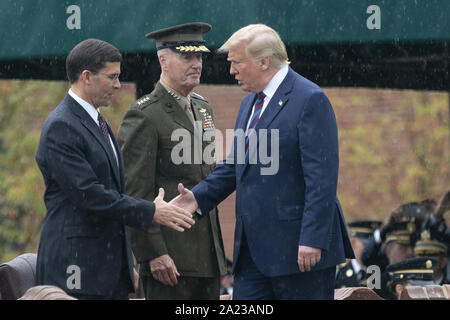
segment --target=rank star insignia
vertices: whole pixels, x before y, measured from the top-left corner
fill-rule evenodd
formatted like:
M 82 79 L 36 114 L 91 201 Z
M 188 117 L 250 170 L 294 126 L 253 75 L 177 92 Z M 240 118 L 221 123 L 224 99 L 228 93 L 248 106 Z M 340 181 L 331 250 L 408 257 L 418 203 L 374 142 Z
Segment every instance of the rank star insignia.
M 428 230 L 424 230 L 421 234 L 421 239 L 424 240 L 430 240 L 430 238 L 431 236 L 429 231 Z
M 138 102 L 138 105 L 141 105 L 146 102 L 150 100 L 150 99 L 149 97 L 145 97 L 143 98 L 139 100 L 138 100 L 137 104 Z

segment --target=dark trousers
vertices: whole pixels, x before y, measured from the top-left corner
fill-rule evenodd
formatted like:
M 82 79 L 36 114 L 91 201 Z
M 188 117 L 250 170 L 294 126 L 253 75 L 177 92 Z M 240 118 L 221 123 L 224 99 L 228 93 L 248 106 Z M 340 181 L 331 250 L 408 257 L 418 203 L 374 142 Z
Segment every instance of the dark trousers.
M 178 277 L 178 283 L 173 287 L 165 285 L 155 279 L 150 275 L 140 275 L 145 293 L 145 298 L 148 300 L 219 300 L 220 284 L 220 277 L 215 277 L 211 278 L 207 277 Z
M 97 295 L 75 294 L 69 294 L 72 296 L 80 300 L 129 300 L 129 294 L 135 289 L 130 286 L 130 277 L 127 263 L 123 261 L 122 266 L 120 273 L 120 277 L 118 282 L 112 293 L 107 295 Z
M 244 240 L 239 252 L 239 255 L 235 272 L 235 276 L 233 292 L 233 300 L 334 300 L 335 267 L 328 268 L 323 270 L 313 271 L 290 275 L 285 276 L 271 277 L 264 276 L 258 269 L 251 257 L 246 241 Z

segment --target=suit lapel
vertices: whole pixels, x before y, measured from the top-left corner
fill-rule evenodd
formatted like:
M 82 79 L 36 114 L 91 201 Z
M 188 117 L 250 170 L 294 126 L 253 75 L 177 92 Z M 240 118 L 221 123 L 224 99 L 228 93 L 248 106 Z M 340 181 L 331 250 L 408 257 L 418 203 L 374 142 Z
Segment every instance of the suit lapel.
M 125 176 L 123 159 L 121 150 L 114 135 L 115 134 L 111 134 L 111 137 L 115 148 L 117 153 L 118 161 L 119 166 L 118 171 L 120 183 L 120 191 L 121 193 L 125 192 Z
M 242 109 L 242 116 L 237 125 L 236 124 L 237 129 L 241 129 L 245 132 L 253 107 L 253 105 L 256 99 L 256 94 L 252 93 L 249 97 L 248 101 L 241 107 Z
M 117 154 L 117 160 L 113 151 L 110 146 L 104 138 L 104 148 L 105 146 L 108 156 L 108 158 L 110 162 L 113 169 L 116 180 L 121 189 L 123 188 L 122 179 L 121 170 L 123 167 L 120 160 L 120 147 L 119 147 L 111 128 L 107 120 L 105 120 L 107 124 L 108 130 L 111 140 L 112 141 Z
M 288 79 L 289 73 L 288 74 L 275 93 L 272 97 L 270 101 L 258 122 L 255 127 L 256 129 L 263 128 L 268 128 L 271 123 L 288 102 L 289 98 L 289 94 L 292 90 L 293 84 L 292 79 Z
M 106 153 L 113 171 L 113 175 L 119 187 L 123 187 L 120 181 L 120 175 L 119 170 L 116 159 L 112 150 L 107 141 L 103 135 L 100 128 L 85 110 L 68 94 L 66 96 L 67 103 L 74 114 L 79 117 L 82 125 L 94 136 L 97 141 L 102 147 Z M 120 150 L 115 140 L 114 136 L 108 123 L 107 124 L 109 133 L 114 144 L 119 157 Z
M 169 113 L 173 113 L 172 117 L 175 122 L 192 133 L 194 133 L 194 129 L 193 125 L 189 119 L 185 112 L 181 107 L 175 98 L 169 94 L 165 88 L 158 82 L 155 87 L 157 91 L 156 93 L 161 97 L 162 103 L 166 112 Z
M 244 140 L 245 138 L 245 133 L 248 121 L 251 114 L 256 97 L 255 93 L 250 94 L 252 95 L 247 96 L 248 98 L 246 102 L 241 106 L 241 116 L 236 125 L 236 129 L 243 130 L 244 134 Z M 245 152 L 245 150 L 238 150 L 236 142 L 238 141 L 235 138 L 234 155 L 234 159 L 236 166 L 236 173 L 237 177 L 242 176 L 245 170 L 248 161 L 248 157 L 245 157 L 245 164 L 237 163 L 243 157 L 239 153 Z M 237 137 L 239 138 L 240 136 L 238 133 Z
M 293 71 L 289 68 L 288 73 L 272 97 L 266 108 L 258 121 L 255 126 L 255 134 L 257 134 L 259 129 L 268 129 L 270 125 L 276 117 L 282 110 L 288 102 L 290 94 L 292 90 L 294 82 Z M 252 102 L 247 108 L 248 115 L 245 118 L 245 122 L 243 122 L 243 128 L 245 132 L 247 122 L 252 110 L 253 104 L 256 98 L 256 94 L 254 94 L 254 98 L 250 100 Z M 252 155 L 249 153 L 246 157 L 244 166 L 240 166 L 244 168 L 242 168 L 241 175 L 243 175 L 249 163 L 249 159 Z M 257 139 L 257 147 L 255 151 L 259 150 L 259 139 Z M 254 157 L 257 155 L 253 155 Z
M 201 121 L 203 124 L 204 118 L 204 112 L 201 112 L 202 106 L 196 103 L 192 103 L 191 101 L 191 107 L 192 107 L 195 119 L 195 121 Z M 202 111 L 204 111 L 203 109 Z

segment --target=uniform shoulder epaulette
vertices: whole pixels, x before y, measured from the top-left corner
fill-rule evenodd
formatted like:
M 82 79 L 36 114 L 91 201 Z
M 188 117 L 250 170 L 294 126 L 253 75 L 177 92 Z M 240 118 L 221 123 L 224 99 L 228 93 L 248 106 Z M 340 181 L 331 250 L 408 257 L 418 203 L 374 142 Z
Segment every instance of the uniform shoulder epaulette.
M 346 261 L 342 263 L 337 266 L 338 269 L 342 269 L 346 267 L 349 263 L 351 261 L 350 259 L 346 259 Z
M 141 97 L 134 103 L 138 108 L 142 109 L 146 107 L 151 104 L 151 103 L 155 101 L 154 96 L 155 95 L 149 94 L 148 94 Z
M 202 96 L 194 92 L 192 92 L 191 95 L 191 97 L 195 98 L 200 99 L 207 102 L 207 100 Z

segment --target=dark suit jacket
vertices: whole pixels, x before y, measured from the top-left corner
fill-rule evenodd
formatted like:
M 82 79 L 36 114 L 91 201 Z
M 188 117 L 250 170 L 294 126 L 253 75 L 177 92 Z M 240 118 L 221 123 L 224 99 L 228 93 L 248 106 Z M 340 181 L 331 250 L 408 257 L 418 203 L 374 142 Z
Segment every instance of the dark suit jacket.
M 194 163 L 195 158 L 199 159 L 209 142 L 205 141 L 198 143 L 194 143 L 194 127 L 174 97 L 158 82 L 153 92 L 140 98 L 127 110 L 118 132 L 118 141 L 122 148 L 126 170 L 126 184 L 128 194 L 152 201 L 157 196 L 159 188 L 164 188 L 166 202 L 178 195 L 177 186 L 181 181 L 186 188 L 191 188 L 208 175 L 215 166 L 215 163 L 209 164 L 204 162 Z M 207 212 L 206 218 L 196 221 L 192 228 L 180 233 L 164 226 L 154 225 L 148 233 L 132 230 L 131 234 L 133 251 L 140 266 L 140 272 L 147 275 L 151 274 L 148 261 L 165 254 L 169 254 L 173 260 L 178 270 L 182 276 L 198 277 L 215 277 L 226 273 L 226 264 L 218 215 L 216 207 L 211 207 Z M 211 107 L 205 100 L 196 94 L 192 94 L 191 102 L 195 118 L 203 123 L 203 130 L 210 129 L 208 118 L 213 116 Z M 190 140 L 192 148 L 184 150 L 186 158 L 190 163 L 183 163 L 177 164 L 172 161 L 172 150 L 184 139 Z M 181 129 L 186 135 L 181 141 L 171 141 L 172 133 Z M 183 152 L 176 152 L 177 156 Z
M 109 127 L 109 133 L 116 148 L 119 160 L 119 168 L 113 153 L 99 127 L 89 115 L 68 93 L 64 100 L 49 116 L 44 123 L 36 156 L 36 160 L 42 173 L 46 187 L 44 199 L 47 210 L 41 234 L 37 259 L 37 285 L 56 285 L 70 294 L 80 294 L 109 296 L 117 285 L 122 265 L 126 263 L 130 277 L 129 288 L 132 291 L 132 259 L 128 232 L 124 226 L 130 226 L 144 230 L 148 230 L 152 222 L 154 211 L 154 204 L 148 201 L 135 199 L 125 195 L 124 172 L 121 152 Z M 75 273 L 67 269 L 71 266 L 78 266 L 81 272 L 81 289 L 70 289 L 67 285 L 69 277 Z
M 261 169 L 270 165 L 264 165 L 259 161 L 255 164 L 249 164 L 247 156 L 245 164 L 236 163 L 237 146 L 235 138 L 232 152 L 225 163 L 219 164 L 209 176 L 192 189 L 202 211 L 206 212 L 219 203 L 236 189 L 236 222 L 234 248 L 233 271 L 239 258 L 240 247 L 244 228 L 251 256 L 259 269 L 265 276 L 279 276 L 300 273 L 297 261 L 299 244 L 323 249 L 321 260 L 312 270 L 318 270 L 337 265 L 354 256 L 346 229 L 346 225 L 337 196 L 338 166 L 338 144 L 337 127 L 334 112 L 325 94 L 318 86 L 289 69 L 288 74 L 279 87 L 256 125 L 255 129 L 267 129 L 267 140 L 271 141 L 272 129 L 278 129 L 279 137 L 279 166 L 276 174 L 262 176 Z M 256 96 L 253 92 L 243 99 L 236 122 L 235 128 L 245 130 Z M 267 155 L 272 153 L 269 143 Z

